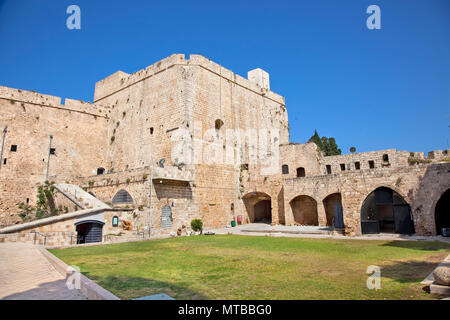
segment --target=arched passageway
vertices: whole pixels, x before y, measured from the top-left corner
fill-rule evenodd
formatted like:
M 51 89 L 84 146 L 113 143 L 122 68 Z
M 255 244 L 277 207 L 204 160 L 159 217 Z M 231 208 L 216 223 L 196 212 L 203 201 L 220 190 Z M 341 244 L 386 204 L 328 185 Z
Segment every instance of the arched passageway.
M 96 220 L 88 220 L 75 223 L 77 234 L 77 244 L 89 243 L 102 242 L 102 230 L 104 223 Z
M 414 234 L 414 226 L 411 214 L 411 210 L 409 204 L 405 201 L 401 195 L 389 188 L 385 187 L 380 187 L 369 194 L 363 202 L 361 210 L 361 229 L 363 234 L 389 233 L 408 234 Z
M 318 219 L 317 202 L 311 197 L 305 195 L 301 195 L 291 200 L 290 205 L 292 210 L 295 223 L 302 225 L 309 225 L 318 226 Z
M 268 194 L 260 192 L 253 192 L 244 196 L 243 199 L 246 208 L 249 221 L 251 223 L 259 222 L 271 224 L 272 220 L 271 198 Z
M 337 228 L 344 228 L 343 213 L 341 198 L 341 194 L 339 193 L 329 194 L 323 201 L 323 204 L 325 209 L 326 217 L 326 226 L 333 226 Z
M 443 193 L 436 205 L 435 210 L 435 216 L 436 234 L 438 235 L 442 235 L 442 228 L 450 228 L 450 189 L 449 189 Z

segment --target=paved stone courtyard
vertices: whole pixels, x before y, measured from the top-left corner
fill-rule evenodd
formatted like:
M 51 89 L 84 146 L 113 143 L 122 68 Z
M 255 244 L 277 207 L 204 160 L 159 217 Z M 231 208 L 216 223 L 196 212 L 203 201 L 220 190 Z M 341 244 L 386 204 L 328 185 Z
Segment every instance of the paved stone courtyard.
M 349 239 L 347 236 L 330 233 L 332 229 L 328 227 L 312 226 L 290 226 L 278 225 L 274 226 L 263 223 L 249 223 L 251 224 L 237 225 L 237 227 L 212 229 L 211 231 L 217 234 L 229 234 L 255 236 L 293 237 L 327 239 Z M 388 233 L 382 233 L 378 234 L 375 234 L 351 237 L 354 240 L 390 240 L 429 241 L 440 241 L 450 243 L 450 237 L 436 236 L 423 236 L 411 235 L 413 236 Z
M 2 243 L 0 246 L 0 299 L 15 300 L 83 300 L 86 298 L 76 290 L 69 290 L 65 284 L 65 278 L 59 273 L 54 268 L 40 252 L 37 247 L 29 244 L 19 243 Z

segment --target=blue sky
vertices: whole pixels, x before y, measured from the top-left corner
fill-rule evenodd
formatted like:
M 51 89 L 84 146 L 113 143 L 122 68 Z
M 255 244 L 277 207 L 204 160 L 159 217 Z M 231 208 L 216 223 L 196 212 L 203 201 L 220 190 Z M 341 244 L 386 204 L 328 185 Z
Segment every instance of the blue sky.
M 118 70 L 132 73 L 174 53 L 201 54 L 245 77 L 248 70 L 259 67 L 270 73 L 271 89 L 285 97 L 290 123 L 291 142 L 306 142 L 317 128 L 320 135 L 333 136 L 345 154 L 354 145 L 359 152 L 392 148 L 411 151 L 427 151 L 447 148 L 450 143 L 450 0 L 379 0 L 251 1 L 165 1 L 129 0 L 125 1 L 37 0 L 0 0 L 0 85 L 37 91 L 58 96 L 92 101 L 95 83 Z M 66 9 L 71 3 L 81 7 L 81 30 L 67 30 L 66 25 Z M 381 30 L 366 29 L 366 7 L 376 3 L 381 9 Z

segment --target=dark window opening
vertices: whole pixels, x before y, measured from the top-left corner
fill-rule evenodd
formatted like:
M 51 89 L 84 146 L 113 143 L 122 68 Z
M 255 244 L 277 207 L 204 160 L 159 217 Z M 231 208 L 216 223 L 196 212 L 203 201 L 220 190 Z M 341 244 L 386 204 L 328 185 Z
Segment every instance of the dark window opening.
M 289 174 L 289 169 L 288 165 L 282 165 L 282 174 Z
M 97 168 L 97 175 L 101 175 L 105 173 L 105 169 L 101 167 L 99 168 Z
M 383 162 L 389 162 L 389 159 L 388 154 L 383 154 Z
M 16 152 L 17 150 L 17 145 L 11 145 L 11 152 Z
M 152 126 L 150 129 L 150 134 L 153 134 L 154 130 L 154 129 Z
M 299 167 L 298 169 L 297 167 L 297 177 L 305 177 L 305 169 L 303 167 Z
M 345 171 L 346 170 L 345 165 L 346 164 L 340 164 L 340 167 L 341 171 Z
M 332 172 L 331 165 L 326 165 L 326 168 L 327 174 L 331 174 Z
M 28 198 L 26 198 L 26 203 L 29 204 L 30 199 Z
M 355 164 L 355 168 L 356 170 L 360 170 L 360 162 L 359 161 L 354 163 Z
M 50 153 L 51 155 L 55 155 L 56 153 L 56 149 L 54 148 L 50 148 Z
M 5 166 L 7 162 L 7 158 L 4 158 L 3 163 Z
M 369 161 L 369 168 L 371 169 L 375 168 L 375 166 L 374 161 L 370 160 L 372 161 Z
M 224 123 L 221 119 L 217 119 L 216 121 L 215 119 L 215 128 L 216 130 L 220 130 Z
M 241 170 L 248 170 L 249 169 L 248 164 L 241 164 Z

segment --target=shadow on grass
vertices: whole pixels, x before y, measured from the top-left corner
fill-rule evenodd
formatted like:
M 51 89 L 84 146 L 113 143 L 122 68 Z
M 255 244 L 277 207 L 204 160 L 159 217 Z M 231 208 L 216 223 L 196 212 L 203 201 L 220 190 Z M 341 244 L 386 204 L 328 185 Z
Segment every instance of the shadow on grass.
M 404 262 L 396 262 L 395 264 L 382 266 L 381 269 L 381 276 L 392 279 L 400 283 L 416 283 L 420 282 L 434 270 L 440 262 L 420 261 L 406 261 Z
M 132 299 L 157 294 L 164 293 L 178 300 L 205 300 L 209 298 L 197 292 L 185 287 L 166 282 L 138 277 L 124 276 L 116 276 L 100 277 L 92 275 L 87 272 L 83 274 L 117 296 L 121 299 L 129 300 Z
M 384 246 L 413 249 L 415 250 L 436 251 L 445 249 L 446 250 L 450 250 L 450 244 L 445 243 L 438 241 L 389 241 L 389 242 L 382 245 L 383 246 Z

